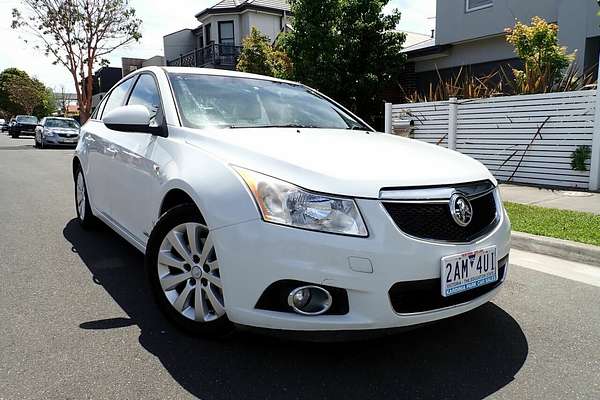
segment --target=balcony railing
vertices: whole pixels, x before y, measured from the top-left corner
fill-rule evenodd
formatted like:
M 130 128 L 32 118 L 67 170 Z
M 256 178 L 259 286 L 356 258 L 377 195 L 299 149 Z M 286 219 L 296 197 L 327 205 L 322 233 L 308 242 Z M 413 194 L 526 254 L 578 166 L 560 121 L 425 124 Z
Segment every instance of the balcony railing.
M 195 67 L 217 67 L 234 68 L 236 64 L 242 48 L 239 46 L 218 44 L 214 43 L 201 49 L 196 49 L 175 59 L 166 61 L 168 66 Z

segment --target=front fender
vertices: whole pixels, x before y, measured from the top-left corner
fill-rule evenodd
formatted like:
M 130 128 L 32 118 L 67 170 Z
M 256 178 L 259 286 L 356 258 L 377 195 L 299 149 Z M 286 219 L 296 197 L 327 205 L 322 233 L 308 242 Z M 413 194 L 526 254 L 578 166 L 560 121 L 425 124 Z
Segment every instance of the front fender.
M 200 148 L 186 143 L 180 143 L 176 146 L 171 147 L 173 151 L 179 153 L 167 165 L 164 175 L 164 182 L 161 187 L 160 200 L 156 205 L 155 213 L 157 220 L 160 215 L 162 202 L 167 194 L 174 189 L 182 190 L 195 202 L 210 229 L 216 229 L 260 218 L 260 213 L 250 193 L 245 184 L 233 169 L 224 161 L 204 151 Z M 186 160 L 178 163 L 174 160 Z

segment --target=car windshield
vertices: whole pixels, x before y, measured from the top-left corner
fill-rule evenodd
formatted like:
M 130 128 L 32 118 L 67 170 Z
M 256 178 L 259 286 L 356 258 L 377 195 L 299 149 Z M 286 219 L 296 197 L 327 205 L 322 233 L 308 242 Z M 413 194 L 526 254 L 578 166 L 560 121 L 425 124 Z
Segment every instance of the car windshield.
M 33 124 L 37 124 L 38 120 L 35 116 L 17 116 L 16 119 L 16 121 L 20 123 Z
M 372 130 L 350 114 L 317 93 L 301 85 L 267 80 L 235 77 L 180 73 L 169 74 L 184 127 L 196 128 L 216 127 L 225 128 L 248 128 L 293 127 L 351 129 Z
M 46 127 L 55 128 L 60 128 L 79 129 L 79 126 L 77 122 L 73 120 L 57 119 L 47 119 L 45 125 Z

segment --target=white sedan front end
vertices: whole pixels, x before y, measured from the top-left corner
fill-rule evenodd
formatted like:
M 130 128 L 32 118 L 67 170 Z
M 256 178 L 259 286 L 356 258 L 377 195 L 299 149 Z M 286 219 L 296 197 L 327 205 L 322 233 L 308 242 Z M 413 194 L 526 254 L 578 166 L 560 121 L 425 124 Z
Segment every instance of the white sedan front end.
M 419 325 L 466 312 L 494 298 L 507 276 L 511 226 L 500 199 L 496 181 L 483 164 L 457 152 L 409 139 L 377 132 L 340 105 L 304 85 L 261 76 L 217 70 L 150 67 L 131 73 L 114 87 L 82 129 L 73 164 L 77 213 L 82 226 L 89 229 L 98 218 L 145 254 L 147 274 L 158 305 L 168 318 L 184 329 L 195 333 L 222 336 L 236 325 L 281 331 L 320 332 L 368 332 Z
M 495 296 L 507 275 L 510 233 L 510 225 L 498 197 L 497 188 L 474 202 L 474 213 L 487 213 L 491 221 L 480 221 L 479 230 L 466 240 L 461 228 L 450 226 L 453 222 L 436 215 L 437 210 L 442 216 L 449 203 L 412 203 L 378 199 L 356 199 L 357 204 L 368 228 L 368 237 L 358 237 L 309 231 L 255 220 L 214 230 L 221 265 L 225 266 L 222 277 L 227 288 L 225 297 L 229 318 L 239 324 L 275 329 L 320 331 L 357 330 L 394 328 L 425 323 L 463 313 L 487 302 Z M 442 280 L 447 279 L 441 259 L 452 255 L 468 253 L 487 248 L 495 249 L 497 279 L 492 283 L 447 296 L 442 295 Z M 295 312 L 288 302 L 288 295 L 294 288 L 307 285 L 320 286 L 331 292 L 333 302 L 326 312 L 311 316 Z M 412 221 L 401 221 L 401 215 L 411 211 L 420 213 L 430 220 Z

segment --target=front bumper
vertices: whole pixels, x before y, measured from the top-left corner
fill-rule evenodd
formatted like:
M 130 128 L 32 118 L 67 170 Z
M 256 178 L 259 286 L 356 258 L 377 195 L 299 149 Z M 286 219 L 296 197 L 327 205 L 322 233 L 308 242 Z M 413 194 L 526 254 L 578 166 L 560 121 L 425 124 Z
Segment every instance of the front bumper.
M 44 145 L 53 146 L 55 146 L 76 147 L 78 143 L 78 137 L 72 138 L 65 138 L 58 136 L 46 136 L 42 135 L 42 140 Z
M 37 125 L 15 125 L 9 129 L 10 134 L 29 135 L 34 135 Z
M 495 228 L 483 237 L 469 244 L 453 244 L 427 241 L 410 237 L 399 230 L 387 214 L 380 201 L 362 199 L 356 201 L 366 219 L 370 237 L 362 238 L 320 233 L 266 223 L 258 219 L 218 229 L 213 232 L 223 280 L 228 317 L 236 324 L 271 329 L 302 331 L 368 330 L 398 328 L 427 323 L 466 312 L 491 300 L 500 290 L 501 285 L 481 296 L 464 303 L 430 311 L 400 314 L 394 311 L 388 292 L 395 283 L 440 278 L 440 259 L 445 256 L 460 253 L 493 245 L 497 246 L 498 260 L 508 256 L 510 241 L 510 224 L 504 212 Z M 288 279 L 341 288 L 348 292 L 349 312 L 344 315 L 305 316 L 292 313 L 257 309 L 255 305 L 265 289 L 274 282 Z M 349 258 L 370 260 L 373 272 L 357 272 L 349 267 Z

